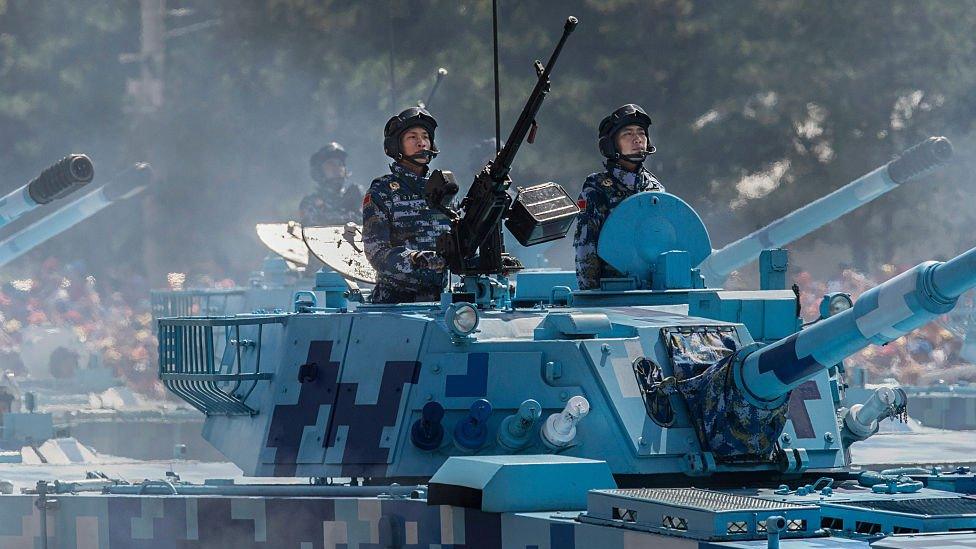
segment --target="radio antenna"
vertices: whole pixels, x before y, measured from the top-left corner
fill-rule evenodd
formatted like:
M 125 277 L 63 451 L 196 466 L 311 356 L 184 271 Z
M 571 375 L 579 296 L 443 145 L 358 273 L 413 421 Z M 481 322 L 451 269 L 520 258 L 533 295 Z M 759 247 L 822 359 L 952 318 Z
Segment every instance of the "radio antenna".
M 498 49 L 498 29 L 497 0 L 492 0 L 493 45 L 494 92 L 495 133 L 495 138 L 496 156 L 501 149 L 500 128 L 499 70 Z

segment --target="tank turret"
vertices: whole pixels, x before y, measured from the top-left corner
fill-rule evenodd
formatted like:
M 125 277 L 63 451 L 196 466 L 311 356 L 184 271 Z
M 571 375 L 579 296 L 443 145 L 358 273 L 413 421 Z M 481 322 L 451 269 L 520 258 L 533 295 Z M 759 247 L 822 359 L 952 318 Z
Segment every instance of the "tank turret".
M 70 154 L 46 169 L 30 182 L 0 198 L 0 226 L 8 224 L 31 210 L 72 193 L 89 183 L 94 178 L 94 168 L 90 159 L 84 154 Z
M 740 268 L 757 259 L 764 249 L 781 248 L 896 188 L 905 183 L 916 181 L 951 158 L 953 151 L 951 144 L 945 137 L 931 137 L 906 150 L 893 160 L 827 195 L 713 252 L 698 265 L 707 286 L 720 286 L 732 271 Z

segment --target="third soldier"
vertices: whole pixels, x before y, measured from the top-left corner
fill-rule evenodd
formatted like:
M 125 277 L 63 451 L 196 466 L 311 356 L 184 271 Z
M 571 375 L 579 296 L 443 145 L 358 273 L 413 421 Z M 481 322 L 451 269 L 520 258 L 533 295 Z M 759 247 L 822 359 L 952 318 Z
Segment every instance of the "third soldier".
M 450 231 L 450 223 L 445 215 L 429 207 L 423 194 L 429 171 L 428 163 L 439 153 L 433 141 L 437 122 L 424 108 L 413 107 L 405 110 L 388 121 L 384 129 L 384 152 L 395 161 L 390 165 L 391 172 L 373 180 L 363 202 L 363 242 L 367 257 L 377 272 L 377 282 L 371 297 L 372 303 L 387 303 L 437 301 L 446 283 L 446 262 L 435 252 L 437 236 Z
M 606 171 L 590 174 L 584 182 L 578 202 L 580 208 L 574 241 L 576 260 L 577 279 L 581 290 L 598 289 L 602 277 L 619 277 L 623 275 L 605 263 L 597 254 L 597 246 L 601 229 L 611 210 L 626 198 L 643 191 L 664 191 L 664 187 L 643 165 L 646 156 L 654 152 L 656 148 L 649 144 L 648 129 L 651 124 L 651 117 L 637 104 L 627 104 L 617 109 L 602 120 L 599 126 L 599 148 L 606 160 Z
M 359 206 L 362 196 L 360 189 L 348 182 L 349 173 L 346 167 L 347 152 L 338 142 L 330 142 L 310 157 L 310 176 L 316 183 L 315 192 L 304 197 L 299 204 L 300 222 L 305 226 L 341 225 L 347 222 L 359 220 Z

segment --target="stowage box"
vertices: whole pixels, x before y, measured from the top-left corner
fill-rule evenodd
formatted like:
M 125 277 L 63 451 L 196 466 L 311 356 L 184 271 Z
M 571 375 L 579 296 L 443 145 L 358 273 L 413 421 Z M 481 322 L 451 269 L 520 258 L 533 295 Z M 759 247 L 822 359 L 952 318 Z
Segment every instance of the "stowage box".
M 525 247 L 561 238 L 566 235 L 579 210 L 576 204 L 561 186 L 553 182 L 549 182 L 525 188 L 519 188 L 505 225 L 515 238 Z

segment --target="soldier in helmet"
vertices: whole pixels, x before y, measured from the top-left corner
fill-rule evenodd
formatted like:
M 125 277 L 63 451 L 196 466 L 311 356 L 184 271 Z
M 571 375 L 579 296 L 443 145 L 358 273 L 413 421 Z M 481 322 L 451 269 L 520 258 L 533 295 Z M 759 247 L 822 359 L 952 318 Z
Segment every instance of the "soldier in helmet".
M 591 174 L 584 182 L 578 202 L 581 210 L 578 217 L 574 241 L 577 276 L 580 289 L 598 289 L 602 277 L 624 276 L 605 263 L 597 254 L 597 246 L 601 229 L 611 210 L 626 198 L 642 191 L 664 191 L 664 187 L 655 176 L 643 167 L 644 159 L 656 150 L 649 142 L 648 131 L 652 118 L 637 104 L 627 104 L 617 109 L 602 120 L 599 126 L 599 150 L 606 158 L 606 171 Z
M 347 182 L 349 173 L 346 167 L 347 152 L 338 142 L 331 142 L 320 149 L 310 157 L 310 175 L 317 184 L 315 192 L 303 198 L 299 205 L 300 221 L 304 226 L 322 226 L 343 224 L 347 222 L 357 220 L 359 215 L 359 205 L 362 198 L 361 190 Z
M 449 231 L 450 225 L 445 215 L 430 208 L 422 195 L 428 177 L 429 163 L 439 152 L 434 143 L 436 121 L 424 108 L 414 107 L 403 111 L 389 120 L 384 129 L 384 152 L 395 161 L 390 165 L 391 172 L 373 180 L 363 200 L 363 241 L 367 257 L 377 272 L 377 282 L 371 298 L 374 303 L 386 303 L 432 301 L 438 300 L 446 282 L 445 260 L 435 252 L 437 236 Z

